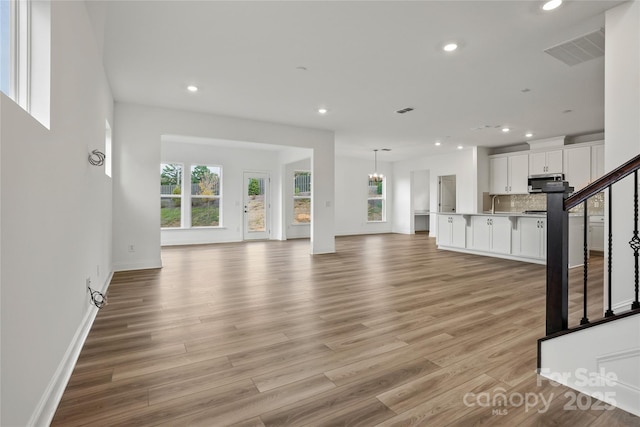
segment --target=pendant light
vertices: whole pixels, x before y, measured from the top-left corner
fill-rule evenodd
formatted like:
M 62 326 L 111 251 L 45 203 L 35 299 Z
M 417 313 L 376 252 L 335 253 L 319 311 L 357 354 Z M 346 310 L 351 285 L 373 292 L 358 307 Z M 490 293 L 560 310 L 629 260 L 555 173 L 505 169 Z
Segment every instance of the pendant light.
M 378 173 L 377 168 L 377 155 L 378 149 L 374 149 L 374 173 L 370 174 L 369 175 L 369 180 L 372 182 L 382 182 L 384 179 L 384 175 L 380 173 Z M 387 148 L 383 148 L 382 151 L 391 151 L 391 150 Z

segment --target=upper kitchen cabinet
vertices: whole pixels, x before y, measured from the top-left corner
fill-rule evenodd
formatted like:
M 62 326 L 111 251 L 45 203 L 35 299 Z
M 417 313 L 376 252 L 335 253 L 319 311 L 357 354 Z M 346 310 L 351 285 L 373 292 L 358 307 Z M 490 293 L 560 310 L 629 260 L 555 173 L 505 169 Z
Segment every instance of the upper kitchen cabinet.
M 490 158 L 490 194 L 526 194 L 528 191 L 528 169 L 529 163 L 528 154 L 517 154 L 515 155 L 503 155 Z
M 577 191 L 583 188 L 588 184 L 601 177 L 604 173 L 604 144 L 599 141 L 594 143 L 582 144 L 571 146 L 567 146 L 564 151 L 564 158 L 563 162 L 565 179 Z
M 556 173 L 563 173 L 563 150 L 565 142 L 565 136 L 555 137 L 533 141 L 529 141 L 530 150 L 529 155 L 529 174 L 532 175 Z
M 529 152 L 529 172 L 531 175 L 552 173 L 563 173 L 563 150 L 561 149 L 548 151 L 534 152 Z
M 577 191 L 583 188 L 590 183 L 592 179 L 591 168 L 591 151 L 592 147 L 588 146 L 581 146 L 583 147 L 567 148 L 564 151 L 563 168 L 566 181 Z

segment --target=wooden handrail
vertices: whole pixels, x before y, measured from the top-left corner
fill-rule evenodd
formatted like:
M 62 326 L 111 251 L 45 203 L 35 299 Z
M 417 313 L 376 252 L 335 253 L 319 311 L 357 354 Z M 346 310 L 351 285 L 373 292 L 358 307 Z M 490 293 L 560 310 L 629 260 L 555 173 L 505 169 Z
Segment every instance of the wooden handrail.
M 564 200 L 564 209 L 568 210 L 578 205 L 598 193 L 601 192 L 616 182 L 629 175 L 640 168 L 640 154 L 622 165 L 601 177 L 577 192 L 576 192 Z

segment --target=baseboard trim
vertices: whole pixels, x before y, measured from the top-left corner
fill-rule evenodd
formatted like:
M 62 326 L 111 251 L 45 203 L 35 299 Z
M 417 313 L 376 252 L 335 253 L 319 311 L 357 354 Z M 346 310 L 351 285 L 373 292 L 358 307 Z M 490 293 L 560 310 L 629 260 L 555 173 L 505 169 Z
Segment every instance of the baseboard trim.
M 49 426 L 51 423 L 81 351 L 99 310 L 96 306 L 90 305 L 86 313 L 51 380 L 43 394 L 27 425 L 30 426 Z M 114 273 L 111 272 L 101 287 L 100 292 L 106 293 Z
M 122 271 L 140 270 L 151 269 L 162 268 L 162 261 L 155 259 L 153 260 L 146 260 L 133 263 L 115 263 L 113 268 L 115 272 Z
M 506 254 L 495 252 L 486 252 L 478 250 L 454 247 L 442 245 L 438 245 L 437 248 L 440 250 L 444 250 L 474 255 L 490 257 L 519 261 L 543 265 L 547 264 L 546 263 L 546 259 L 542 259 L 530 258 L 522 256 Z
M 631 307 L 633 302 L 632 298 L 627 300 L 623 301 L 617 303 L 612 306 L 612 310 L 616 313 L 631 310 Z

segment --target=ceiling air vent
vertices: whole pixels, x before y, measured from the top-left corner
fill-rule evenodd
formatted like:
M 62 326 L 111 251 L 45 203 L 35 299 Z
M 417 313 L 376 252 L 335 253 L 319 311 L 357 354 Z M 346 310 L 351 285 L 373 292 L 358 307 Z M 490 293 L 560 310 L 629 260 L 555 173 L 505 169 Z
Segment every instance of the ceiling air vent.
M 408 112 L 413 111 L 414 109 L 410 107 L 407 107 L 396 111 L 396 113 L 400 114 L 404 114 Z
M 566 64 L 572 66 L 603 56 L 605 47 L 605 31 L 603 27 L 598 30 L 577 38 L 544 50 L 545 52 Z

